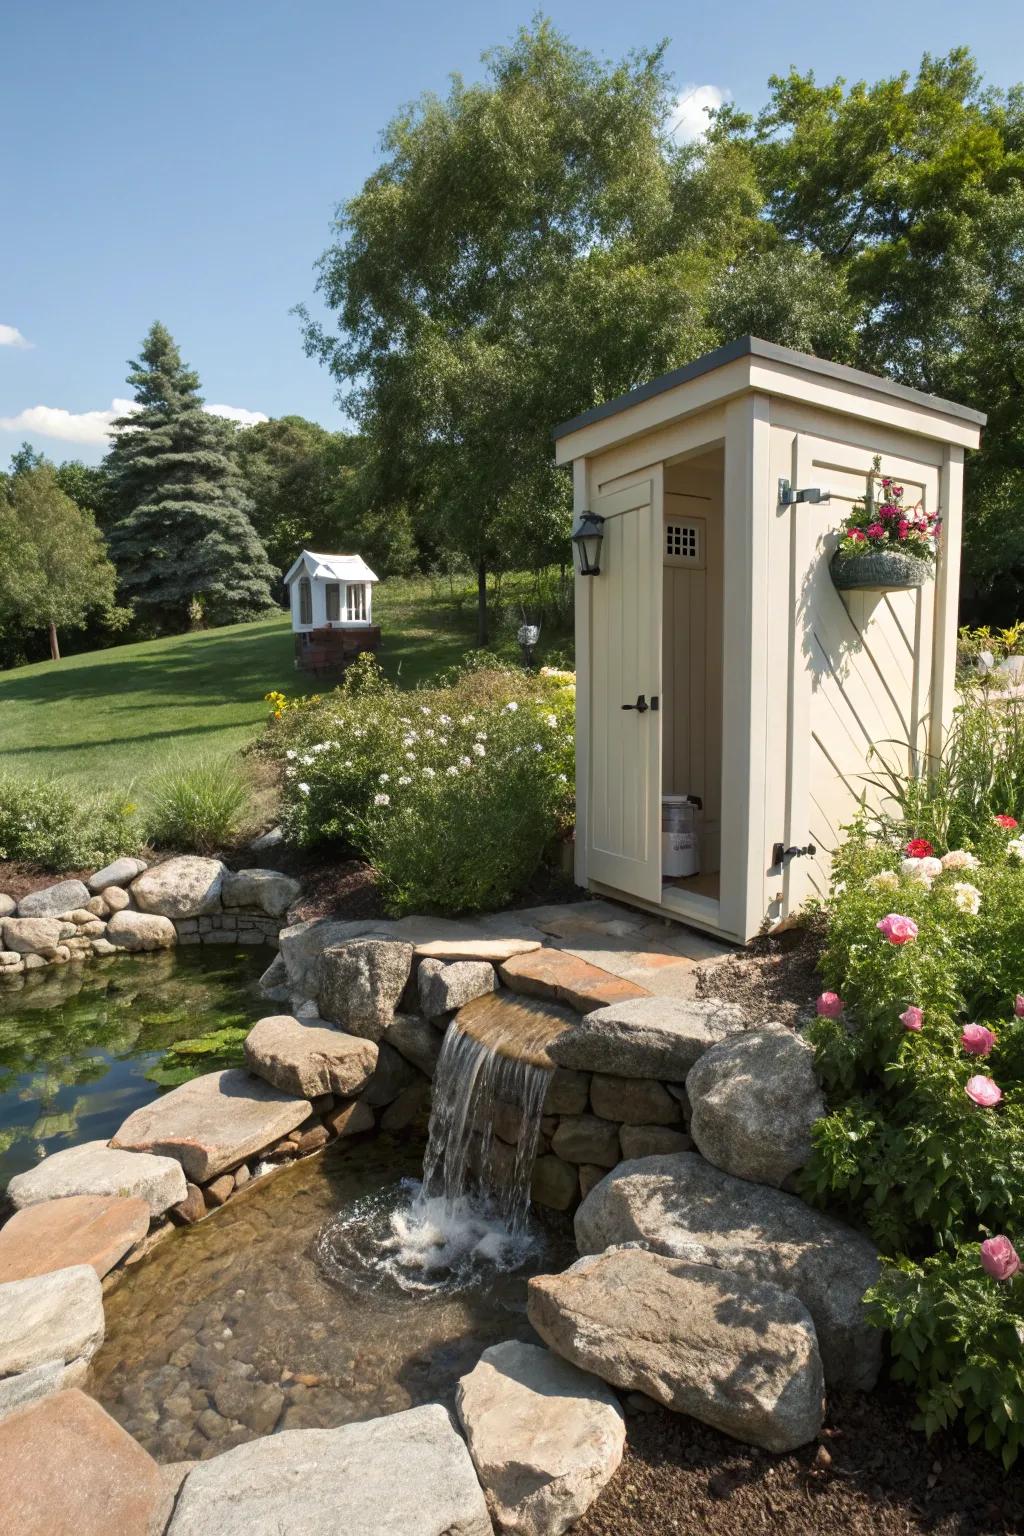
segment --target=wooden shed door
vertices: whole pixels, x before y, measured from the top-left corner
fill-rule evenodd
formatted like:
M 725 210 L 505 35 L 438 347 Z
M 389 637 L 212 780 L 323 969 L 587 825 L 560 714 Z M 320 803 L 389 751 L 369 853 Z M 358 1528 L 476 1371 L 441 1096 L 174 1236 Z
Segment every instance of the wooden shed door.
M 588 834 L 588 868 L 590 877 L 623 892 L 656 902 L 661 896 L 660 824 L 661 820 L 661 619 L 662 605 L 661 508 L 655 505 L 650 480 L 597 499 L 594 510 L 605 518 L 600 576 L 592 579 L 591 606 L 590 756 Z M 641 699 L 647 708 L 634 708 Z

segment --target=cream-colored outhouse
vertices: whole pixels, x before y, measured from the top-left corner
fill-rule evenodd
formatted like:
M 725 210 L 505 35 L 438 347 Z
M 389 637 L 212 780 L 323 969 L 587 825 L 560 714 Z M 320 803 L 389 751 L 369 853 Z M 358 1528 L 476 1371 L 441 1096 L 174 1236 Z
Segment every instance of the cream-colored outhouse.
M 578 883 L 743 942 L 827 888 L 830 856 L 879 767 L 874 748 L 920 762 L 939 750 L 953 710 L 964 449 L 977 448 L 984 417 L 974 410 L 748 336 L 556 428 L 557 462 L 573 466 L 576 528 L 600 533 L 599 574 L 576 574 Z M 829 571 L 839 522 L 865 494 L 875 455 L 884 473 L 902 480 L 909 499 L 942 516 L 935 570 L 918 590 L 837 591 Z M 663 798 L 692 796 L 700 872 L 672 879 L 662 865 Z

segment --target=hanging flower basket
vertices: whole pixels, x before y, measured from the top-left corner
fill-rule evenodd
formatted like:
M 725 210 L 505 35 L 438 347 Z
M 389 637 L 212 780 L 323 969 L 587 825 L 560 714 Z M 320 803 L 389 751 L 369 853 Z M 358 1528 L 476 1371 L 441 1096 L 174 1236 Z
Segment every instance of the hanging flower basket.
M 830 565 L 831 578 L 837 590 L 910 590 L 920 588 L 929 576 L 932 567 L 926 560 L 892 549 L 881 548 L 850 555 L 838 550 L 833 556 Z
M 880 456 L 875 456 L 869 476 L 864 500 L 855 506 L 839 529 L 839 543 L 830 563 L 830 575 L 837 590 L 911 590 L 920 588 L 931 573 L 939 529 L 938 513 L 925 511 L 923 506 L 907 507 L 904 503 L 904 488 L 889 477 L 880 475 Z M 876 497 L 875 480 L 880 479 L 881 495 Z

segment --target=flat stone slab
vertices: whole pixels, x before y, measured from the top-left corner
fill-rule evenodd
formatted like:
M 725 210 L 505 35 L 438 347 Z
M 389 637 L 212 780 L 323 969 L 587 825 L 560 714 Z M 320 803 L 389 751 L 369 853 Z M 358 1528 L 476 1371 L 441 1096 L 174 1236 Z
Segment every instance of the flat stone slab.
M 104 1317 L 101 1284 L 94 1270 L 85 1264 L 0 1284 L 0 1379 L 58 1360 L 66 1364 L 79 1359 L 90 1359 L 104 1338 Z
M 54 1393 L 78 1384 L 74 1377 L 84 1378 L 88 1370 L 88 1361 L 78 1361 L 68 1368 L 62 1360 L 53 1360 L 34 1367 L 24 1372 L 0 1379 L 0 1420 L 17 1409 L 25 1407 Z
M 655 996 L 633 999 L 589 1012 L 561 1037 L 551 1051 L 559 1065 L 623 1077 L 644 1077 L 683 1082 L 697 1059 L 712 1046 L 747 1027 L 747 1019 L 740 1006 L 720 1000 L 675 1000 Z
M 658 1253 L 720 1267 L 773 1283 L 798 1294 L 814 1320 L 827 1382 L 834 1387 L 871 1390 L 881 1365 L 882 1333 L 868 1324 L 861 1297 L 879 1276 L 879 1259 L 873 1244 L 853 1230 L 813 1209 L 797 1197 L 726 1174 L 692 1151 L 621 1163 L 589 1193 L 575 1214 L 576 1243 L 581 1254 L 596 1253 L 618 1244 L 641 1243 Z
M 290 1015 L 274 1015 L 258 1021 L 244 1042 L 245 1061 L 250 1071 L 282 1092 L 307 1099 L 328 1093 L 346 1097 L 355 1097 L 370 1079 L 377 1063 L 378 1047 L 374 1042 L 344 1033 L 326 1023 L 298 1019 Z
M 473 1000 L 457 1013 L 456 1022 L 460 1030 L 503 1056 L 550 1068 L 554 1066 L 550 1053 L 552 1042 L 573 1025 L 575 1014 L 539 998 L 522 997 L 499 991 Z
M 413 944 L 417 959 L 430 958 L 445 961 L 488 961 L 495 965 L 515 956 L 529 953 L 541 948 L 541 939 L 523 933 L 521 926 L 513 919 L 505 921 L 498 915 L 478 924 L 443 918 L 412 916 L 394 921 L 390 926 L 393 936 Z
M 146 1201 L 138 1197 L 82 1195 L 39 1203 L 17 1212 L 0 1231 L 0 1283 L 18 1280 L 77 1265 L 89 1265 L 101 1280 L 137 1242 L 148 1234 L 151 1209 Z
M 240 1446 L 194 1467 L 185 1481 L 166 1536 L 279 1536 L 293 1532 L 308 1536 L 492 1536 L 492 1525 L 468 1450 L 441 1405 L 431 1404 L 385 1417 L 332 1429 L 288 1430 Z
M 132 857 L 123 857 L 102 868 L 89 877 L 87 884 L 90 891 L 94 894 L 102 894 L 109 886 L 126 887 L 149 867 L 146 862 Z
M 174 1089 L 156 1101 L 135 1111 L 122 1125 L 110 1143 L 115 1148 L 166 1155 L 177 1160 L 189 1180 L 201 1184 L 290 1133 L 312 1112 L 307 1099 L 284 1093 L 241 1069 L 229 1069 L 198 1077 Z
M 222 885 L 226 869 L 221 861 L 192 855 L 173 857 L 148 869 L 132 881 L 131 891 L 139 910 L 177 920 L 187 919 L 220 910 Z
M 0 1528 L 18 1536 L 149 1536 L 160 1528 L 159 1517 L 164 1501 L 164 1484 L 156 1461 L 95 1402 L 79 1390 L 63 1391 L 17 1411 L 0 1421 L 0 1466 L 4 1468 Z
M 824 1419 L 824 1381 L 813 1321 L 800 1299 L 781 1288 L 710 1266 L 687 1263 L 637 1249 L 620 1248 L 580 1260 L 561 1275 L 538 1276 L 529 1281 L 528 1317 L 544 1341 L 566 1359 L 623 1390 L 639 1390 L 675 1411 L 686 1413 L 738 1439 L 774 1452 L 787 1452 L 814 1439 Z
M 23 896 L 18 903 L 18 914 L 22 917 L 57 917 L 84 906 L 89 898 L 90 892 L 84 883 L 76 879 L 69 879 Z
M 502 962 L 499 967 L 501 978 L 511 990 L 560 1002 L 584 1014 L 607 1005 L 650 995 L 645 988 L 559 950 L 546 948 Z
M 186 1198 L 186 1179 L 178 1162 L 167 1157 L 145 1155 L 111 1148 L 105 1141 L 96 1140 L 54 1153 L 33 1168 L 12 1178 L 8 1185 L 8 1196 L 18 1210 L 50 1200 L 79 1195 L 139 1197 L 146 1202 L 152 1215 L 157 1216 Z
M 625 1444 L 625 1422 L 615 1394 L 599 1379 L 580 1370 L 546 1349 L 527 1343 L 511 1341 L 486 1349 L 473 1371 L 460 1380 L 456 1404 L 477 1473 L 486 1492 L 490 1511 L 500 1530 L 542 1536 L 558 1536 L 580 1519 L 620 1464 Z

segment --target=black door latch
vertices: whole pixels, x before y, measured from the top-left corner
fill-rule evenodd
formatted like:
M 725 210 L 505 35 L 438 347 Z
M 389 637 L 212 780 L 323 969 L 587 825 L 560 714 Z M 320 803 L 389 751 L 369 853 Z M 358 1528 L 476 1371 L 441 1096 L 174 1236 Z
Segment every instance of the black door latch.
M 772 867 L 780 866 L 793 857 L 814 856 L 817 852 L 816 846 L 811 843 L 802 848 L 794 846 L 786 848 L 782 842 L 777 842 L 773 845 L 772 856 Z
M 641 713 L 647 712 L 650 707 L 656 707 L 656 702 L 651 706 L 649 706 L 645 696 L 640 693 L 635 704 L 625 704 L 621 706 L 623 710 L 635 710 Z

